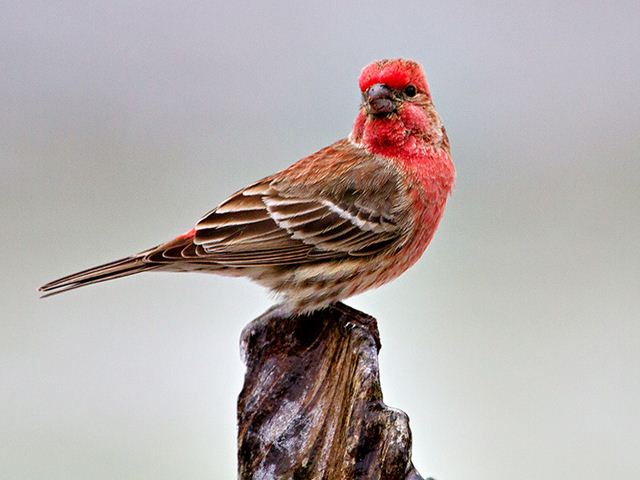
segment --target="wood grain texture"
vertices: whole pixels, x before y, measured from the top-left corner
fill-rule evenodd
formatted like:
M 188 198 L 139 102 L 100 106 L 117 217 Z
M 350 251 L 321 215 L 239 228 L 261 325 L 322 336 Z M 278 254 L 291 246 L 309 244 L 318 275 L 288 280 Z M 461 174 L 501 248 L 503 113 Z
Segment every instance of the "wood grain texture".
M 378 365 L 379 337 L 376 319 L 342 304 L 337 304 L 326 309 L 303 316 L 287 316 L 274 307 L 245 327 L 241 340 L 241 347 L 247 367 L 244 386 L 238 401 L 238 464 L 239 478 L 256 480 L 279 479 L 342 479 L 421 480 L 411 461 L 411 435 L 408 418 L 404 412 L 387 407 L 382 401 Z

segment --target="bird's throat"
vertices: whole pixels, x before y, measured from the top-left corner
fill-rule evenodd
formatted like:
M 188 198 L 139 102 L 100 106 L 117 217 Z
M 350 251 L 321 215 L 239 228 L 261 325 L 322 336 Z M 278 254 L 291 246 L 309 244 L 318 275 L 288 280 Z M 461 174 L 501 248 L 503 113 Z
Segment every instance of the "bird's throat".
M 391 158 L 410 160 L 416 160 L 425 155 L 428 150 L 441 147 L 442 133 L 442 128 L 437 118 L 438 126 L 426 114 L 421 111 L 405 109 L 396 114 L 392 114 L 384 117 L 369 115 L 363 108 L 359 113 L 354 124 L 350 137 L 354 143 L 363 147 L 369 152 Z

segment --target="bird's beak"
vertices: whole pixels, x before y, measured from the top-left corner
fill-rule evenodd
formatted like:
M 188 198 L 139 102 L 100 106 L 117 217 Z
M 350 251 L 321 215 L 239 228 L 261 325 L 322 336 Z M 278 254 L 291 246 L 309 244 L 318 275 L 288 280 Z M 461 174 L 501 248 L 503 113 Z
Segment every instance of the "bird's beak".
M 364 98 L 367 110 L 370 114 L 379 115 L 386 115 L 396 111 L 396 100 L 392 89 L 385 85 L 380 83 L 377 83 L 368 88 L 364 94 Z

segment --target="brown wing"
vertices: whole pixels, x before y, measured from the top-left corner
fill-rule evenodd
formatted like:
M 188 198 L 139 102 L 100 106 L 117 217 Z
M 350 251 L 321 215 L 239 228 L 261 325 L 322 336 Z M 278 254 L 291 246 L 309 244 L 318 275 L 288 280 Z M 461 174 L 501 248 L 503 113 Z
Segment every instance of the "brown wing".
M 412 221 L 405 191 L 399 171 L 387 160 L 369 154 L 346 140 L 342 140 L 298 162 L 288 169 L 236 193 L 198 222 L 192 251 L 181 252 L 182 256 L 191 252 L 204 261 L 210 261 L 229 267 L 253 267 L 275 265 L 297 264 L 325 259 L 334 259 L 372 254 L 384 249 L 399 246 Z

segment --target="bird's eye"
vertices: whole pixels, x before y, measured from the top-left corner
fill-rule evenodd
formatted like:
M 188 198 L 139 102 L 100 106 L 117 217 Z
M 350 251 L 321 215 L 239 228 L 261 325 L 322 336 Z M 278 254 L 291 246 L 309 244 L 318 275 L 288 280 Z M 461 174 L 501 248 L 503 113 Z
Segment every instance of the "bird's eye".
M 414 85 L 410 84 L 404 88 L 404 92 L 408 97 L 412 97 L 416 95 L 417 91 L 416 87 Z

